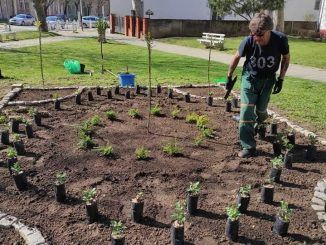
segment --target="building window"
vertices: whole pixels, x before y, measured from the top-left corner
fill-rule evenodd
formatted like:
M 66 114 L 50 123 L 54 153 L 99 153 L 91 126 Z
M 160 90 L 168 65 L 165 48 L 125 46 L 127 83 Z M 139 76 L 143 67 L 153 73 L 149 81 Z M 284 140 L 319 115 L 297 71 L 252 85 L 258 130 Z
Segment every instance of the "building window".
M 315 0 L 315 5 L 314 10 L 319 10 L 320 9 L 321 1 L 322 0 Z

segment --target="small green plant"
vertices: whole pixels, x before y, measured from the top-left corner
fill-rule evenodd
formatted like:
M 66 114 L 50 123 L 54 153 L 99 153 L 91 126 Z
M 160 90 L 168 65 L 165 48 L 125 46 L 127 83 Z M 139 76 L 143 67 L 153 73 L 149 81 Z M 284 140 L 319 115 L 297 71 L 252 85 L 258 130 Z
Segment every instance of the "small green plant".
M 32 124 L 31 121 L 24 117 L 22 117 L 21 120 L 22 123 L 26 125 L 31 125 Z
M 58 185 L 62 185 L 66 183 L 67 179 L 67 173 L 65 172 L 60 172 L 56 174 L 56 184 Z
M 21 165 L 17 162 L 15 163 L 11 166 L 11 170 L 16 174 L 20 174 L 18 173 L 22 172 L 22 170 Z
M 112 235 L 115 236 L 122 236 L 124 231 L 126 228 L 122 223 L 121 221 L 117 221 L 113 220 L 111 221 Z
M 117 119 L 117 115 L 116 114 L 113 110 L 110 110 L 105 112 L 106 116 L 109 120 L 114 121 Z
M 93 189 L 86 189 L 83 193 L 82 199 L 87 203 L 90 203 L 94 201 L 96 194 L 96 188 L 91 188 Z
M 38 114 L 39 113 L 38 109 L 34 107 L 30 107 L 28 111 L 28 114 L 32 117 Z
M 276 141 L 282 144 L 283 143 L 284 135 L 283 133 L 277 133 L 276 137 Z
M 199 116 L 197 113 L 193 112 L 191 113 L 186 115 L 186 122 L 193 124 L 196 124 L 197 122 L 197 120 Z
M 187 191 L 190 195 L 194 196 L 198 195 L 201 189 L 200 182 L 199 181 L 197 182 L 192 183 L 192 181 L 187 189 Z
M 211 97 L 213 94 L 213 92 L 209 91 L 208 93 L 208 97 L 209 95 Z
M 197 117 L 196 126 L 200 129 L 208 128 L 207 127 L 207 125 L 209 121 L 209 119 L 207 115 L 201 115 Z
M 176 141 L 172 142 L 170 142 L 163 146 L 163 152 L 171 156 L 176 156 L 182 153 L 182 149 L 177 145 Z
M 204 138 L 202 134 L 198 135 L 194 138 L 194 145 L 197 146 L 201 146 L 203 144 L 204 140 Z
M 280 205 L 279 211 L 279 215 L 282 220 L 286 222 L 290 222 L 289 221 L 293 213 L 293 209 L 290 209 L 288 203 L 285 201 L 280 201 L 281 207 Z
M 16 134 L 16 133 L 12 135 L 13 141 L 16 142 L 20 140 L 21 139 L 19 134 Z
M 308 133 L 308 138 L 310 146 L 311 145 L 315 145 L 317 142 L 317 136 L 314 134 L 310 133 L 309 135 Z
M 95 145 L 95 144 L 92 139 L 89 135 L 81 135 L 80 138 L 80 140 L 78 144 L 79 147 L 85 149 L 90 149 L 94 147 Z
M 289 143 L 285 144 L 286 151 L 289 152 L 293 149 L 294 145 L 288 142 Z
M 7 122 L 7 117 L 4 115 L 0 115 L 0 124 L 6 124 Z
M 97 147 L 96 149 L 98 153 L 102 156 L 108 157 L 112 157 L 114 154 L 113 150 L 113 146 L 109 144 L 108 145 L 100 147 Z
M 202 135 L 206 138 L 214 138 L 215 136 L 215 131 L 213 129 L 209 128 L 202 128 L 201 131 Z
M 267 185 L 273 185 L 273 184 L 275 180 L 274 179 L 276 178 L 272 177 L 267 177 L 264 181 L 264 183 L 262 184 Z
M 282 156 L 278 156 L 278 157 L 273 158 L 271 161 L 273 168 L 282 168 L 283 164 L 283 160 Z
M 135 151 L 136 159 L 139 160 L 145 160 L 149 159 L 149 151 L 142 146 L 138 148 Z
M 93 126 L 96 126 L 100 124 L 101 122 L 101 117 L 99 115 L 95 115 L 90 119 L 89 120 L 89 124 Z
M 251 189 L 251 185 L 243 185 L 245 186 L 241 186 L 239 189 L 239 195 L 243 197 L 249 197 L 250 195 Z
M 183 201 L 177 201 L 175 205 L 175 207 L 174 211 L 171 216 L 173 221 L 177 221 L 178 224 L 183 226 L 186 220 L 185 211 L 185 202 Z
M 241 205 L 234 204 L 229 206 L 226 209 L 227 214 L 228 218 L 232 221 L 234 221 L 238 219 L 240 215 L 239 206 Z
M 141 119 L 141 115 L 138 109 L 136 108 L 131 108 L 130 110 L 129 108 L 128 114 L 130 117 L 139 119 L 140 117 Z
M 144 196 L 144 192 L 139 192 L 135 195 L 137 196 L 134 198 L 136 202 L 143 202 Z
M 61 96 L 57 93 L 53 93 L 52 95 L 52 99 L 56 100 Z
M 7 149 L 7 156 L 10 160 L 10 158 L 14 158 L 17 157 L 17 152 L 14 148 L 10 147 Z
M 90 121 L 84 121 L 86 122 L 82 122 L 80 126 L 78 128 L 78 133 L 80 137 L 83 137 L 84 135 L 89 136 L 94 132 L 94 128 L 92 124 L 91 125 Z
M 175 119 L 179 118 L 180 109 L 179 109 L 176 107 L 175 106 L 171 113 L 172 118 Z
M 163 110 L 158 106 L 160 105 L 155 105 L 155 106 L 151 108 L 151 114 L 158 117 L 161 116 L 162 116 L 162 114 L 161 110 Z

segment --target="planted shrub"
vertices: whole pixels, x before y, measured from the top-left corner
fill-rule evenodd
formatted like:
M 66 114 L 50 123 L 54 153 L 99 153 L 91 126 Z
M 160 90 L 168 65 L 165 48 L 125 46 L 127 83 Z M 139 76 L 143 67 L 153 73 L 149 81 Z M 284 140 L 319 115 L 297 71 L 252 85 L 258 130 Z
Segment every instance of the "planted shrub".
M 17 162 L 17 152 L 14 148 L 10 147 L 7 150 L 7 166 L 10 174 L 12 174 L 12 172 L 11 168 L 13 165 L 13 164 Z
M 171 156 L 178 156 L 182 154 L 182 149 L 177 145 L 176 141 L 172 141 L 174 142 L 170 142 L 163 146 L 163 152 Z
M 194 138 L 194 142 L 193 140 L 195 146 L 202 146 L 202 145 L 204 141 L 204 137 L 201 133 L 200 135 L 198 135 Z
M 18 155 L 24 155 L 25 153 L 25 149 L 24 144 L 19 134 L 13 134 L 13 143 L 15 150 L 16 150 Z
M 179 118 L 180 109 L 176 107 L 175 106 L 171 113 L 172 118 L 175 119 Z
M 161 112 L 162 109 L 158 106 L 160 105 L 155 105 L 155 106 L 151 108 L 151 114 L 158 117 L 162 116 L 162 110 Z
M 96 126 L 100 125 L 101 121 L 101 117 L 98 115 L 94 115 L 89 121 L 89 122 L 92 126 Z
M 140 119 L 141 117 L 141 113 L 140 115 L 139 109 L 136 108 L 132 108 L 128 110 L 128 115 L 133 118 Z
M 191 113 L 186 115 L 186 122 L 193 124 L 196 124 L 197 122 L 197 120 L 199 116 L 197 113 L 193 112 Z
M 14 133 L 19 133 L 19 130 L 20 118 L 11 118 L 10 120 L 11 132 Z
M 11 167 L 12 172 L 13 176 L 16 186 L 19 191 L 22 191 L 27 189 L 27 180 L 25 174 L 20 165 L 18 162 L 15 162 Z
M 188 196 L 187 197 L 187 211 L 189 215 L 193 215 L 196 214 L 197 210 L 198 203 L 199 193 L 201 189 L 200 182 L 195 182 L 193 183 L 191 182 L 189 187 L 187 189 Z
M 143 217 L 144 197 L 144 193 L 142 192 L 138 192 L 135 198 L 132 199 L 131 216 L 131 217 L 134 222 L 138 222 L 138 223 L 142 221 Z
M 112 220 L 111 223 L 112 234 L 111 237 L 112 242 L 110 243 L 113 245 L 123 245 L 125 243 L 125 239 L 124 230 L 127 228 L 121 223 L 123 222 L 119 221 Z
M 198 115 L 196 122 L 196 126 L 200 129 L 208 128 L 207 127 L 207 125 L 209 121 L 209 119 L 207 115 L 200 115 L 199 117 Z
M 284 146 L 286 150 L 284 156 L 283 163 L 284 161 L 284 167 L 287 169 L 292 169 L 292 163 L 293 153 L 290 151 L 293 149 L 294 145 L 290 143 L 288 139 L 286 137 L 285 140 L 283 142 L 283 146 Z
M 231 205 L 226 208 L 226 212 L 228 217 L 225 230 L 226 235 L 230 240 L 235 242 L 238 240 L 239 222 L 240 211 L 239 210 L 239 205 L 233 204 L 235 205 Z
M 215 136 L 215 131 L 213 129 L 209 128 L 202 128 L 201 131 L 202 135 L 206 138 L 214 138 Z
M 288 232 L 288 230 L 290 219 L 293 213 L 293 210 L 289 208 L 288 203 L 285 201 L 281 201 L 280 203 L 281 205 L 279 209 L 279 211 L 273 226 L 273 233 L 274 233 L 281 236 L 286 236 Z
M 317 138 L 315 134 L 309 134 L 308 137 L 309 143 L 307 147 L 306 154 L 306 159 L 310 161 L 312 161 L 316 160 L 316 148 Z
M 171 232 L 171 236 L 172 244 L 176 245 L 179 244 L 183 244 L 184 242 L 184 224 L 186 220 L 185 211 L 185 205 L 184 201 L 179 201 L 177 202 L 176 202 L 174 211 L 171 216 L 173 221 L 174 221 L 172 227 Z
M 25 132 L 28 138 L 33 138 L 34 136 L 33 132 L 32 123 L 28 120 L 25 118 L 23 118 L 22 122 L 24 123 L 25 127 Z
M 239 206 L 239 212 L 242 213 L 246 213 L 250 200 L 251 185 L 245 185 L 240 187 L 238 192 L 237 203 Z
M 65 184 L 67 180 L 67 176 L 66 172 L 61 172 L 56 174 L 55 189 L 55 197 L 57 202 L 64 202 L 66 198 L 66 195 Z
M 149 158 L 149 151 L 142 146 L 138 147 L 135 151 L 136 159 L 139 160 L 148 160 Z
M 96 188 L 91 188 L 93 189 L 88 189 L 83 192 L 83 194 L 82 199 L 85 201 L 86 205 L 86 210 L 88 218 L 89 223 L 92 223 L 98 220 L 98 212 L 97 203 L 95 199 L 96 193 Z
M 1 133 L 1 143 L 5 145 L 9 145 L 10 144 L 9 135 L 9 125 L 8 125 L 4 126 L 4 127 L 0 129 Z
M 98 147 L 96 148 L 97 152 L 101 155 L 100 156 L 108 157 L 112 157 L 114 156 L 113 147 L 112 145 L 108 144 L 108 145 L 100 147 Z
M 82 122 L 80 126 L 78 128 L 78 135 L 79 133 L 80 137 L 83 137 L 85 135 L 89 136 L 94 132 L 94 128 L 92 124 L 91 125 L 90 121 L 84 121 L 86 122 Z
M 6 124 L 8 121 L 6 116 L 2 114 L 1 116 L 0 114 L 0 124 Z
M 31 117 L 32 117 L 34 122 L 37 126 L 41 126 L 42 122 L 41 124 L 41 115 L 38 110 L 38 109 L 34 107 L 30 107 L 32 108 L 29 108 L 28 112 Z
M 281 171 L 282 173 L 283 160 L 281 156 L 277 157 L 275 157 L 275 158 L 271 160 L 272 166 L 272 168 L 269 177 L 275 181 L 273 182 L 279 183 L 280 181 Z
M 81 135 L 80 138 L 80 140 L 78 144 L 79 147 L 85 149 L 90 149 L 94 147 L 95 145 L 95 144 L 92 139 L 89 135 Z
M 275 157 L 276 155 L 276 157 L 281 155 L 282 151 L 282 144 L 284 136 L 282 133 L 278 133 L 276 136 L 276 138 L 274 142 L 273 143 L 273 151 Z
M 109 120 L 114 121 L 117 119 L 117 115 L 116 114 L 113 110 L 110 110 L 105 112 L 106 116 Z

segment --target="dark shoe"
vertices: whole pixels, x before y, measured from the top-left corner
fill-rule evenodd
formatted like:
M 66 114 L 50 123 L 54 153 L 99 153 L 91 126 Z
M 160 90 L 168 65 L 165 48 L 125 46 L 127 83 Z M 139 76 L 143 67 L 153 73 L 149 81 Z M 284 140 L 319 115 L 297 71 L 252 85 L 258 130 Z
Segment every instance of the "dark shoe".
M 244 149 L 238 153 L 238 156 L 242 158 L 244 158 L 256 156 L 256 149 L 254 148 L 252 149 Z

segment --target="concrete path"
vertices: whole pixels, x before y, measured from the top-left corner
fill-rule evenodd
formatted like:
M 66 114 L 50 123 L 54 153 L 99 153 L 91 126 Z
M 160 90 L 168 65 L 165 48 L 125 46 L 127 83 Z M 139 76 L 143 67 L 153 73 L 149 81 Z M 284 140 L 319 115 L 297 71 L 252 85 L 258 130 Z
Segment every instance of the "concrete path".
M 204 59 L 208 60 L 208 50 L 181 46 L 162 43 L 154 40 L 153 49 L 165 52 L 171 53 Z M 326 70 L 322 69 L 298 65 L 291 64 L 286 75 L 288 76 L 317 81 L 326 82 Z M 85 29 L 85 32 L 73 33 L 70 31 L 59 31 L 62 36 L 43 38 L 41 43 L 49 43 L 70 40 L 78 38 L 93 37 L 97 37 L 97 33 L 96 29 Z M 108 32 L 107 37 L 110 39 L 120 42 L 128 44 L 137 46 L 146 47 L 145 41 L 132 37 L 127 37 L 123 35 L 117 34 L 109 34 Z M 0 48 L 10 49 L 14 48 L 18 48 L 38 45 L 38 39 L 33 39 L 29 40 L 25 40 L 13 42 L 0 43 Z M 213 50 L 211 56 L 212 61 L 220 62 L 228 65 L 232 59 L 232 55 L 217 51 Z M 244 59 L 240 59 L 239 67 L 243 65 Z

